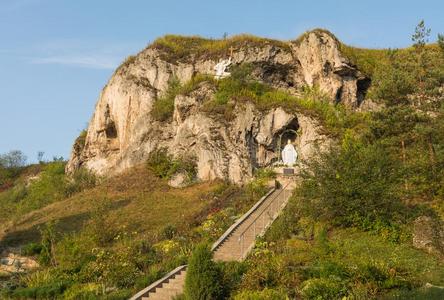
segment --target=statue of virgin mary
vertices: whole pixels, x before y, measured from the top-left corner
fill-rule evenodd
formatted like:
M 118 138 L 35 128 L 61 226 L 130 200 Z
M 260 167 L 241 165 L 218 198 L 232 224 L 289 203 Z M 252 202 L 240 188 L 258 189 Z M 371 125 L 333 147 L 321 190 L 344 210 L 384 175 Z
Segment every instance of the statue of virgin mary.
M 285 165 L 290 167 L 294 165 L 296 162 L 298 154 L 297 153 L 293 145 L 292 145 L 290 140 L 288 140 L 287 144 L 282 151 L 282 160 Z

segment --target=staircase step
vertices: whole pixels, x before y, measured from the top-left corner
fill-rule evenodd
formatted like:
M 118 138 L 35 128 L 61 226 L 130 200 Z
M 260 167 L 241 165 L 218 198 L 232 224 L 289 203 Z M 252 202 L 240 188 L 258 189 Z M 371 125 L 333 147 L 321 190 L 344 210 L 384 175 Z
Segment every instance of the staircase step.
M 264 230 L 274 221 L 274 217 L 283 209 L 283 202 L 288 199 L 291 195 L 287 190 L 275 190 L 267 199 L 232 232 L 228 235 L 214 251 L 213 259 L 216 261 L 240 261 L 253 246 L 258 235 L 263 233 Z M 186 274 L 186 270 L 182 271 L 166 281 L 161 286 L 140 299 L 144 300 L 169 300 L 178 295 L 183 293 Z M 256 225 L 252 224 L 256 221 Z M 278 201 L 271 204 L 274 201 Z

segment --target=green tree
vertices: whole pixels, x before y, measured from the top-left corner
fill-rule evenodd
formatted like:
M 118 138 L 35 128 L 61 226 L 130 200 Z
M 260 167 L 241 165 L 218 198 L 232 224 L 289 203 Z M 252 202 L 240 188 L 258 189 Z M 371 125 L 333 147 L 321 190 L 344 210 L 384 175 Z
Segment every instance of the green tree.
M 438 34 L 437 42 L 440 48 L 443 55 L 444 55 L 444 34 Z
M 216 264 L 212 259 L 212 253 L 206 244 L 199 244 L 195 249 L 189 261 L 185 283 L 185 298 L 188 300 L 213 300 L 222 298 L 223 290 L 220 283 L 221 279 L 220 271 Z
M 413 47 L 415 48 L 417 63 L 417 67 L 418 71 L 417 74 L 419 87 L 419 91 L 424 95 L 425 87 L 425 81 L 427 74 L 427 61 L 428 63 L 427 52 L 425 47 L 429 40 L 430 32 L 431 34 L 431 29 L 426 27 L 424 20 L 421 20 L 419 24 L 416 26 L 415 31 L 411 38 L 413 42 Z M 420 99 L 420 104 L 422 102 Z
M 413 46 L 418 49 L 423 49 L 428 41 L 429 41 L 429 37 L 431 32 L 431 29 L 426 27 L 425 24 L 424 20 L 421 20 L 418 24 L 415 29 L 415 31 L 411 38 L 413 42 Z
M 337 226 L 354 226 L 366 230 L 373 230 L 377 224 L 390 224 L 402 216 L 403 209 L 399 196 L 399 185 L 400 181 L 398 160 L 381 145 L 365 145 L 361 142 L 349 137 L 345 139 L 341 148 L 332 150 L 309 162 L 309 169 L 303 173 L 304 180 L 298 191 L 301 198 L 300 204 L 302 213 L 316 219 L 328 221 Z

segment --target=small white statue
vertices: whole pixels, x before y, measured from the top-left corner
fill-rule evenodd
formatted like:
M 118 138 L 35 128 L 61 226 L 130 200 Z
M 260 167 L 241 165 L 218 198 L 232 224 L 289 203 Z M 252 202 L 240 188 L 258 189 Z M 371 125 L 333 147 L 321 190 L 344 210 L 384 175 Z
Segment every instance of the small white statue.
M 288 140 L 287 144 L 284 148 L 282 152 L 282 159 L 283 163 L 287 166 L 293 166 L 296 162 L 298 154 L 297 153 L 293 145 L 292 145 L 290 140 Z
M 231 55 L 230 58 L 226 60 L 220 60 L 218 64 L 214 67 L 215 72 L 215 79 L 221 79 L 227 77 L 231 75 L 229 72 L 226 72 L 226 68 L 232 63 L 231 59 Z

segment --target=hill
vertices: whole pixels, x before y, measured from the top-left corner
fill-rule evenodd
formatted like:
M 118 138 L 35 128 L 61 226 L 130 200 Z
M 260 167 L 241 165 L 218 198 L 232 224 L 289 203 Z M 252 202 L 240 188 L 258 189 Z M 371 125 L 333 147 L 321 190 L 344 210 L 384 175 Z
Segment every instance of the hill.
M 220 40 L 170 35 L 160 38 L 119 67 L 102 92 L 88 128 L 76 141 L 69 162 L 55 161 L 32 166 L 0 160 L 0 246 L 38 260 L 42 267 L 22 277 L 6 275 L 2 297 L 16 298 L 125 299 L 186 261 L 197 244 L 212 242 L 267 191 L 266 184 L 277 170 L 280 150 L 289 139 L 296 147 L 301 159 L 295 167 L 298 186 L 289 204 L 244 262 L 210 265 L 217 270 L 225 298 L 241 299 L 406 299 L 443 299 L 444 271 L 444 47 L 426 44 L 422 38 L 406 49 L 363 49 L 346 46 L 327 30 L 313 30 L 292 41 L 278 41 L 245 35 Z M 231 62 L 227 77 L 215 79 L 213 69 L 218 62 L 229 57 Z
M 1 223 L 1 246 L 4 252 L 15 251 L 36 258 L 42 268 L 20 283 L 18 275 L 1 274 L 7 279 L 3 296 L 27 297 L 54 297 L 58 295 L 74 299 L 83 295 L 95 295 L 110 287 L 119 286 L 116 297 L 127 297 L 137 289 L 161 277 L 164 272 L 184 262 L 194 245 L 200 241 L 214 241 L 231 223 L 234 218 L 246 210 L 266 190 L 263 179 L 243 189 L 223 182 L 209 182 L 197 183 L 182 189 L 171 188 L 166 181 L 153 174 L 150 168 L 145 164 L 133 168 L 115 177 L 100 180 L 95 186 L 90 186 L 66 198 L 60 195 L 48 203 L 39 203 L 38 198 L 14 197 L 14 189 L 21 189 L 20 182 L 28 172 L 25 167 L 23 174 L 12 188 L 0 194 L 2 209 L 15 203 L 18 208 L 23 207 L 23 202 L 37 200 L 36 206 L 29 212 L 17 209 L 15 214 L 9 214 L 9 221 Z M 62 162 L 42 164 L 40 176 L 24 188 L 30 193 L 50 176 L 54 180 L 53 168 L 65 169 Z M 55 194 L 59 186 L 45 185 L 44 195 Z M 72 183 L 67 177 L 57 183 L 68 185 Z M 16 283 L 27 286 L 23 289 L 17 289 Z M 16 291 L 7 295 L 7 286 Z

